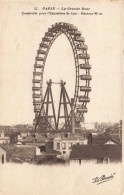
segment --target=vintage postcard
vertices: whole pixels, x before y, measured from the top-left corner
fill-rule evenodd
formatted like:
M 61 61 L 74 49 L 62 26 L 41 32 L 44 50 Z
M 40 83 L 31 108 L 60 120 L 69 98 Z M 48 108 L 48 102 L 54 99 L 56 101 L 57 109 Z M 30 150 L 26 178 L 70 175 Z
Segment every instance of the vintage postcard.
M 123 123 L 122 118 L 123 84 L 122 80 L 123 72 L 122 62 L 123 44 L 123 22 L 122 18 L 123 10 L 123 2 L 118 0 L 109 0 L 101 1 L 94 0 L 80 1 L 33 1 L 5 0 L 0 2 L 0 101 L 0 195 L 75 195 L 122 195 L 124 191 L 122 156 L 122 129 Z

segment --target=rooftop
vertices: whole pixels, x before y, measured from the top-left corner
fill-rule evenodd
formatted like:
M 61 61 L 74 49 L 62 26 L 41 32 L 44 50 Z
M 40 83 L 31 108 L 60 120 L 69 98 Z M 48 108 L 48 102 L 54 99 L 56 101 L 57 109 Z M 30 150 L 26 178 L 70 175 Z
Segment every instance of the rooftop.
M 14 150 L 12 154 L 12 158 L 23 158 L 26 159 L 24 158 L 29 159 L 33 159 L 35 157 L 36 153 L 36 147 L 32 146 L 27 146 L 23 147 L 19 147 Z
M 82 140 L 86 139 L 86 136 L 83 134 L 70 134 L 66 135 L 62 135 L 55 138 L 53 139 L 57 141 L 58 140 Z
M 122 146 L 120 145 L 74 145 L 71 152 L 70 159 L 98 159 L 107 157 L 117 160 L 121 160 L 122 156 Z
M 31 143 L 35 142 L 35 138 L 30 135 L 29 136 L 25 138 L 24 142 L 27 143 Z
M 119 139 L 116 138 L 112 136 L 105 136 L 99 135 L 97 136 L 92 136 L 92 144 L 104 144 L 111 140 L 113 142 L 116 144 L 121 144 L 119 140 Z

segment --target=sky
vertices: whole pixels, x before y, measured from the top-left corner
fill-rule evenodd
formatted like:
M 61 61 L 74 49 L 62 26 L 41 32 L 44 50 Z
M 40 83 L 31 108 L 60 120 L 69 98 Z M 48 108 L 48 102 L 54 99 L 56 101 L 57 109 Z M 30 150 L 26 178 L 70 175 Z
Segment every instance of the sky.
M 88 52 L 90 55 L 90 63 L 92 67 L 91 73 L 92 77 L 91 85 L 92 89 L 90 96 L 91 102 L 87 105 L 88 109 L 88 113 L 85 114 L 85 120 L 88 122 L 100 121 L 98 122 L 117 122 L 122 118 L 121 103 L 121 88 L 122 88 L 121 84 L 122 80 L 121 75 L 122 71 L 121 62 L 121 29 L 120 4 L 118 1 L 105 1 L 101 3 L 97 3 L 94 1 L 89 7 L 91 12 L 101 12 L 102 16 L 90 15 L 79 15 L 75 16 L 71 15 L 67 16 L 50 16 L 46 15 L 38 16 L 22 16 L 21 11 L 33 11 L 34 6 L 37 6 L 40 10 L 42 6 L 48 6 L 47 3 L 38 4 L 28 3 L 27 4 L 21 3 L 3 3 L 1 7 L 1 18 L 2 30 L 0 31 L 1 35 L 1 40 L 2 45 L 0 53 L 0 101 L 0 108 L 1 112 L 0 123 L 7 125 L 25 123 L 32 123 L 34 118 L 32 92 L 33 67 L 39 46 L 45 34 L 52 25 L 57 22 L 67 22 L 72 24 L 77 27 L 79 31 L 81 31 L 83 37 L 85 37 L 85 44 L 88 45 Z M 74 95 L 75 79 L 75 70 L 73 53 L 69 42 L 65 36 L 62 35 L 56 39 L 48 55 L 44 71 L 43 84 L 45 90 L 47 80 L 51 79 L 56 82 L 62 80 L 66 81 L 66 88 L 71 99 Z M 58 86 L 53 86 L 53 93 L 54 99 L 57 105 L 58 99 Z M 70 4 L 64 2 L 60 5 L 67 7 L 77 7 L 74 3 Z M 84 7 L 88 7 L 86 3 L 82 3 L 79 1 L 78 7 Z M 56 3 L 55 6 L 61 6 Z

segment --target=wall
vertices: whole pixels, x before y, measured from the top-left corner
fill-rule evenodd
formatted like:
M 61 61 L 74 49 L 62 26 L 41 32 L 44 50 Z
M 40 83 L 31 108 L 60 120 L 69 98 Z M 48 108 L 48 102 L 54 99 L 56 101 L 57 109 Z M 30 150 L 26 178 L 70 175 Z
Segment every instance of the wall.
M 93 163 L 97 163 L 97 160 L 95 159 L 89 160 L 91 159 L 87 160 L 82 160 L 82 158 L 80 162 L 79 159 L 77 160 L 70 160 L 70 164 L 73 165 L 81 165 L 79 164 L 83 165 L 84 164 L 85 166 L 86 162 Z
M 10 139 L 8 137 L 7 139 L 5 138 L 6 139 L 2 138 L 0 140 L 0 144 L 10 144 Z
M 53 145 L 53 150 L 55 150 L 60 151 L 62 156 L 63 156 L 64 159 L 69 158 L 71 150 L 73 145 L 78 145 L 76 144 L 82 145 L 87 144 L 87 139 L 85 140 L 54 140 Z M 57 143 L 59 143 L 59 148 L 57 148 Z M 64 149 L 64 145 L 65 143 L 65 147 Z
M 2 164 L 2 155 L 4 155 L 4 163 L 6 163 L 6 152 L 0 145 L 0 164 Z

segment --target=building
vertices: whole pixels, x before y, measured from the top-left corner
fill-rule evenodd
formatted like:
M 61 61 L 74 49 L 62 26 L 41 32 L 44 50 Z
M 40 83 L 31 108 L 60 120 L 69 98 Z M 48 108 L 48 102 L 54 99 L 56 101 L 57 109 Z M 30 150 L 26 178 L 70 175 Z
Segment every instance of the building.
M 28 132 L 21 132 L 20 135 L 21 138 L 24 139 L 29 135 L 31 134 Z
M 92 139 L 91 144 L 98 144 L 96 145 L 101 144 L 117 144 L 118 145 L 122 143 L 119 141 L 120 140 L 114 137 L 109 135 L 110 136 L 97 135 L 99 136 L 92 136 Z
M 3 130 L 0 134 L 0 144 L 10 144 L 10 137 L 5 136 L 4 132 Z
M 61 153 L 61 157 L 64 159 L 68 159 L 70 155 L 70 153 L 72 149 L 73 145 L 86 145 L 88 142 L 87 138 L 85 137 L 70 135 L 67 137 L 57 137 L 53 139 L 53 150 L 59 151 Z
M 83 122 L 85 123 L 81 123 L 83 124 L 81 125 L 84 130 L 86 129 L 87 130 L 95 130 L 95 124 L 92 122 Z
M 16 147 L 13 151 L 11 156 L 11 160 L 10 158 L 9 161 L 21 163 L 25 162 L 39 164 L 49 164 L 60 163 L 64 163 L 64 161 L 61 161 L 61 159 L 57 157 L 61 154 L 57 151 L 52 151 L 54 150 L 47 151 L 47 147 L 45 145 L 44 149 L 42 146 L 28 145 L 16 145 Z
M 19 133 L 17 139 L 18 141 L 22 142 L 31 135 L 29 134 L 31 133 L 25 132 L 21 132 L 23 133 Z
M 65 164 L 65 161 L 63 159 L 59 158 L 60 153 L 57 151 L 51 151 L 50 153 L 46 152 L 46 153 L 43 154 L 45 155 L 36 155 L 36 164 Z
M 113 162 L 117 162 L 122 160 L 122 145 L 76 145 L 74 146 L 73 147 L 70 156 L 70 164 L 83 164 L 84 162 L 91 161 L 95 163 L 100 163 L 98 162 L 106 163 Z
M 90 132 L 87 136 L 88 140 L 88 144 L 98 144 L 96 145 L 101 144 L 101 145 L 106 144 L 115 144 L 120 145 L 121 143 L 119 139 L 119 137 L 112 136 L 108 134 L 104 134 L 94 135 L 91 133 Z
M 11 160 L 15 162 L 24 162 L 22 161 L 29 162 L 33 162 L 35 161 L 36 153 L 36 148 L 35 146 L 25 145 L 21 145 L 17 147 L 16 147 L 12 154 Z
M 34 137 L 30 135 L 29 136 L 25 138 L 23 142 L 26 144 L 31 144 L 32 146 L 33 142 L 34 144 L 36 140 L 35 137 Z
M 6 150 L 1 144 L 0 146 L 0 164 L 2 164 L 6 163 Z

